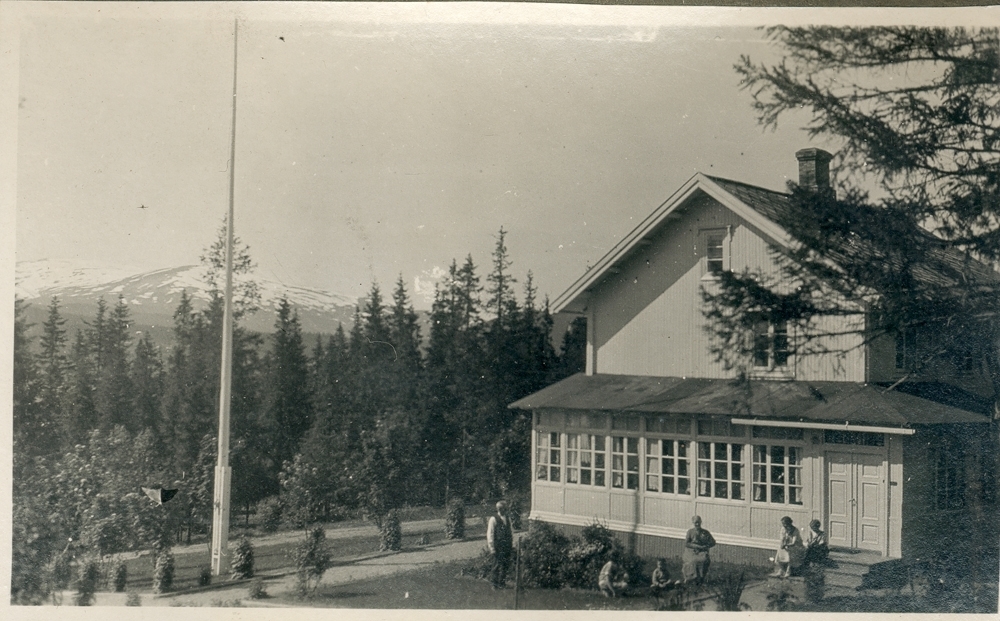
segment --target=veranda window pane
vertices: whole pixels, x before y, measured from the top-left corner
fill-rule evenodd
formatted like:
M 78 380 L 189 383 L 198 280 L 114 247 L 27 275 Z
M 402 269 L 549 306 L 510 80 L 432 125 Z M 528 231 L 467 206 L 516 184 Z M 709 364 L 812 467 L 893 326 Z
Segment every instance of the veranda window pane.
M 771 446 L 771 460 L 773 464 L 784 464 L 784 446 Z
M 710 497 L 710 481 L 702 479 L 700 479 L 698 483 L 699 491 L 699 496 L 706 497 Z
M 711 452 L 711 443 L 705 442 L 699 442 L 698 445 L 698 457 L 701 459 L 706 459 L 710 458 Z
M 556 467 L 550 467 L 550 480 L 554 482 L 560 482 L 560 468 Z
M 743 500 L 743 489 L 744 487 L 742 483 L 732 483 L 732 499 L 737 500 Z
M 715 445 L 714 456 L 716 460 L 727 460 L 727 444 L 723 443 L 716 443 Z
M 738 481 L 742 479 L 742 468 L 741 464 L 737 463 L 733 463 L 731 466 L 731 479 Z
M 728 498 L 727 487 L 727 483 L 723 481 L 715 482 L 715 497 L 720 498 Z
M 595 468 L 600 469 L 605 469 L 605 456 L 603 453 L 595 454 Z
M 578 470 L 575 468 L 567 468 L 567 483 L 579 483 L 578 474 Z
M 539 480 L 547 480 L 547 466 L 543 465 L 538 465 L 536 471 L 536 478 Z
M 595 451 L 605 451 L 605 436 L 595 436 L 594 439 Z
M 690 485 L 689 479 L 685 478 L 681 478 L 683 479 L 678 479 L 678 489 L 677 493 L 686 495 L 690 493 L 690 489 L 689 485 Z
M 581 471 L 581 483 L 587 485 L 591 484 L 591 471 L 586 469 Z
M 778 503 L 784 503 L 784 490 L 783 486 L 777 485 L 771 485 L 771 502 Z
M 663 477 L 663 491 L 666 493 L 674 493 L 674 482 L 672 478 L 668 477 Z
M 599 471 L 594 474 L 595 481 L 595 485 L 601 487 L 605 486 L 605 474 L 603 471 Z

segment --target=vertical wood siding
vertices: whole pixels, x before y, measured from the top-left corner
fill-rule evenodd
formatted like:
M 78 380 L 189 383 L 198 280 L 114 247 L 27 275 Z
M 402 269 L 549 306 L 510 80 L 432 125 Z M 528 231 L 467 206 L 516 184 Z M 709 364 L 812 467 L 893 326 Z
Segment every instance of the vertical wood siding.
M 730 235 L 726 256 L 733 272 L 759 271 L 769 278 L 779 278 L 780 271 L 768 241 L 761 233 L 728 209 L 704 195 L 696 195 L 649 243 L 624 262 L 595 289 L 589 308 L 591 320 L 588 332 L 589 362 L 593 373 L 720 378 L 731 376 L 710 352 L 711 338 L 702 310 L 701 287 L 713 287 L 712 278 L 704 278 L 707 272 L 704 244 L 706 230 L 728 231 Z M 803 357 L 795 362 L 795 379 L 814 381 L 865 381 L 865 354 L 860 335 L 826 337 L 816 343 L 836 353 Z M 815 329 L 838 333 L 850 327 L 863 328 L 864 316 L 853 318 L 826 318 L 816 323 Z

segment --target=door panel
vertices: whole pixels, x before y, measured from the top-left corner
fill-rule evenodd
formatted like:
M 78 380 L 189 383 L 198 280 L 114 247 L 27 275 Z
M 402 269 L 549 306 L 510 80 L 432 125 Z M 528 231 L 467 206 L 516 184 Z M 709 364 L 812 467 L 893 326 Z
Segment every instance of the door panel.
M 883 522 L 883 511 L 882 507 L 884 499 L 883 466 L 883 459 L 881 455 L 865 454 L 855 454 L 855 460 L 857 467 L 857 479 L 859 488 L 857 511 L 857 521 L 859 532 L 857 544 L 858 548 L 880 551 L 882 549 Z
M 830 452 L 825 455 L 829 474 L 828 485 L 828 512 L 827 528 L 830 545 L 853 548 L 853 511 L 851 501 L 853 494 L 853 489 L 850 464 L 853 462 L 851 454 Z
M 839 452 L 832 451 L 825 453 L 828 473 L 828 523 L 827 527 L 830 544 L 834 546 L 882 551 L 884 544 L 884 503 L 883 458 L 880 454 Z

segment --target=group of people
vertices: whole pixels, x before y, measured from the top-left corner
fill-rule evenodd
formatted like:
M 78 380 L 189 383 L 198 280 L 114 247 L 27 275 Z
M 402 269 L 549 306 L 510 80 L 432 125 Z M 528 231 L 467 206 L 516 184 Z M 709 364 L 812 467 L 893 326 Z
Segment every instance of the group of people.
M 790 577 L 807 564 L 827 564 L 829 549 L 827 534 L 821 529 L 820 520 L 810 521 L 808 534 L 804 539 L 790 517 L 781 518 L 782 534 L 775 555 L 772 559 L 776 566 L 773 577 Z M 717 543 L 710 532 L 702 526 L 702 518 L 696 515 L 692 519 L 692 526 L 686 534 L 682 559 L 682 580 L 672 580 L 667 570 L 665 559 L 659 559 L 652 575 L 651 590 L 656 595 L 683 583 L 700 585 L 706 580 L 711 562 L 709 552 Z M 505 501 L 496 504 L 497 514 L 489 519 L 487 531 L 487 545 L 494 558 L 491 581 L 495 590 L 506 586 L 506 575 L 513 550 L 513 532 Z M 615 597 L 627 587 L 629 576 L 616 562 L 608 560 L 601 569 L 597 585 L 604 596 Z
M 781 519 L 782 535 L 773 560 L 777 568 L 771 576 L 786 578 L 796 574 L 802 567 L 812 565 L 823 565 L 827 563 L 829 554 L 829 546 L 827 534 L 822 530 L 820 521 L 815 519 L 810 522 L 808 534 L 804 539 L 790 517 L 785 516 Z
M 707 576 L 710 564 L 709 550 L 716 545 L 715 539 L 708 530 L 702 527 L 702 518 L 695 515 L 692 519 L 692 527 L 686 534 L 683 555 L 682 580 L 671 580 L 664 558 L 659 559 L 653 572 L 650 589 L 653 594 L 658 596 L 663 592 L 683 583 L 702 584 Z M 601 570 L 598 587 L 605 596 L 614 597 L 621 593 L 628 581 L 628 576 L 612 561 L 608 561 Z

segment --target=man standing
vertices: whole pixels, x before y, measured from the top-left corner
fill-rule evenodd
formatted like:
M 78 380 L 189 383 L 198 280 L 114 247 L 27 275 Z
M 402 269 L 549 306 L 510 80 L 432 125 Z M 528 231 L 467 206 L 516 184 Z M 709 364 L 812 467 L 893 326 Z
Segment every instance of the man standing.
M 507 572 L 510 562 L 513 545 L 513 536 L 511 524 L 507 511 L 507 504 L 504 500 L 496 504 L 497 514 L 491 517 L 488 523 L 487 534 L 487 542 L 489 550 L 495 559 L 491 575 L 492 584 L 494 589 L 505 588 Z

